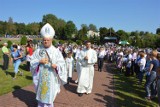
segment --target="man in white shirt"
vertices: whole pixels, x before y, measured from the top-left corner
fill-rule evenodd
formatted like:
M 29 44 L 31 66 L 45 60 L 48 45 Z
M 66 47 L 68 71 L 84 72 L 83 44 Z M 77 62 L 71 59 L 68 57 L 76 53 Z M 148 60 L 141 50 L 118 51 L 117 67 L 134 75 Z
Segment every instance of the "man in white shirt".
M 135 69 L 135 61 L 137 58 L 137 53 L 134 49 L 134 51 L 132 55 L 132 60 L 131 71 L 131 75 L 134 75 L 134 72 L 136 72 Z
M 98 54 L 98 71 L 100 71 L 101 73 L 103 66 L 104 58 L 106 54 L 105 51 L 103 47 L 100 47 Z

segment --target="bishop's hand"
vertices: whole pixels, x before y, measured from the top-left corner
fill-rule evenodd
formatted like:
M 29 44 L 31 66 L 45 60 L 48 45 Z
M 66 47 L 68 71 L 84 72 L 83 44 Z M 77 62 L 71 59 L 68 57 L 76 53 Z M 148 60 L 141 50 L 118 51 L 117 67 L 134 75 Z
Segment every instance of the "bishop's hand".
M 57 65 L 56 64 L 52 64 L 52 68 L 55 69 L 57 68 Z
M 48 59 L 47 58 L 43 58 L 38 62 L 41 64 L 48 64 Z
M 88 60 L 88 56 L 85 56 L 84 59 L 87 60 Z

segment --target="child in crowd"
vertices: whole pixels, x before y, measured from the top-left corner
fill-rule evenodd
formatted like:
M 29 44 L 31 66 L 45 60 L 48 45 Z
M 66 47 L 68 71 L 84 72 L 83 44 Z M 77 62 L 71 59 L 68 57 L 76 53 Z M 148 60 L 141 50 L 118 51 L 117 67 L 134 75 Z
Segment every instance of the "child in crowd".
M 123 55 L 121 54 L 120 53 L 117 61 L 117 65 L 118 71 L 120 71 L 121 74 L 122 72 L 123 60 Z
M 67 84 L 70 84 L 68 83 L 72 81 L 72 75 L 74 68 L 74 60 L 72 56 L 72 52 L 69 52 L 67 57 L 66 60 L 66 64 L 68 76 L 67 74 L 68 77 L 67 82 Z
M 138 74 L 139 84 L 141 84 L 143 79 L 144 71 L 145 66 L 146 64 L 146 60 L 145 55 L 142 51 L 140 54 L 140 61 L 139 59 L 138 63 L 140 70 L 140 72 Z
M 124 75 L 129 76 L 131 75 L 131 65 L 132 63 L 131 62 L 132 58 L 131 51 L 132 50 L 128 51 L 127 61 L 126 70 L 126 74 Z

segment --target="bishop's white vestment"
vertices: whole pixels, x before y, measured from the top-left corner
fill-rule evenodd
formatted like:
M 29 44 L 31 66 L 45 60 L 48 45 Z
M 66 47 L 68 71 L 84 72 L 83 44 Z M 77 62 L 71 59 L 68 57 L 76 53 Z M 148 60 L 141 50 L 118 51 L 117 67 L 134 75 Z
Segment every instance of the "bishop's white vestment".
M 39 102 L 47 104 L 53 104 L 54 100 L 55 100 L 56 96 L 60 91 L 60 85 L 62 81 L 63 83 L 67 82 L 67 78 L 66 65 L 63 57 L 60 51 L 53 46 L 50 46 L 50 47 L 46 49 L 43 47 L 37 49 L 34 53 L 31 58 L 31 71 L 33 75 L 33 80 L 36 84 L 37 85 L 36 90 L 36 98 Z M 49 60 L 49 63 L 44 65 L 45 64 L 39 64 L 39 62 L 42 58 L 46 58 L 47 56 Z M 55 68 L 54 70 L 51 66 L 51 64 L 56 64 L 57 66 L 56 70 Z M 56 72 L 57 70 L 58 74 Z

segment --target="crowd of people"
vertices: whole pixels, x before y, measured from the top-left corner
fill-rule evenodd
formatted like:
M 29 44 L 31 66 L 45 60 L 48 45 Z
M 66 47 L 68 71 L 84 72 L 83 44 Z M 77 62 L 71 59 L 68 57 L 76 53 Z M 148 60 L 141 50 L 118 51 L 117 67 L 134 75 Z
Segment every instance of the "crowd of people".
M 13 63 L 14 71 L 14 75 L 13 79 L 16 79 L 17 77 L 18 72 L 21 74 L 19 75 L 23 75 L 23 72 L 19 70 L 19 68 L 20 64 L 24 61 L 27 61 L 26 65 L 27 65 L 25 70 L 28 71 L 30 71 L 30 58 L 33 53 L 33 46 L 30 45 L 32 44 L 31 41 L 28 41 L 28 44 L 26 46 L 22 46 L 18 44 L 13 43 L 13 44 L 10 48 L 9 50 L 7 47 L 8 44 L 6 43 L 4 43 L 2 48 L 3 58 L 3 66 L 2 68 L 6 74 L 7 76 L 8 72 L 7 69 L 8 71 L 9 62 L 12 62 Z
M 111 62 L 115 61 L 116 63 L 117 68 L 120 74 L 123 74 L 128 77 L 136 75 L 135 76 L 137 80 L 137 84 L 142 85 L 143 85 L 143 80 L 144 80 L 144 88 L 146 93 L 146 97 L 145 98 L 150 101 L 158 95 L 159 106 L 160 104 L 160 66 L 160 53 L 155 49 L 138 49 L 131 47 L 112 47 L 108 49 L 106 49 L 106 58 Z M 145 75 L 146 79 L 143 79 L 144 77 Z
M 131 77 L 135 76 L 137 80 L 137 84 L 140 85 L 144 85 L 144 89 L 146 93 L 146 94 L 145 98 L 150 101 L 158 95 L 159 105 L 160 103 L 160 74 L 160 51 L 159 53 L 157 49 L 152 49 L 148 48 L 142 49 L 132 47 L 124 46 L 120 46 L 113 44 L 115 45 L 108 45 L 102 46 L 92 45 L 92 49 L 96 52 L 98 68 L 98 72 L 99 70 L 101 73 L 103 66 L 103 62 L 106 61 L 113 63 L 114 61 L 116 64 L 117 70 L 119 73 L 120 74 L 124 74 L 124 76 L 128 77 L 133 76 Z M 72 60 L 73 59 L 75 59 L 76 63 L 76 68 L 78 64 L 77 55 L 86 47 L 80 46 L 71 48 L 73 47 L 69 46 L 67 47 L 63 46 L 59 46 L 58 49 L 59 49 L 63 52 L 68 53 L 69 50 L 72 50 L 73 56 Z M 77 83 L 77 79 L 75 82 Z M 74 54 L 75 52 L 75 56 Z M 144 78 L 145 76 L 145 80 Z
M 98 71 L 102 73 L 104 61 L 116 62 L 116 66 L 119 73 L 124 75 L 128 77 L 136 75 L 135 76 L 137 79 L 139 85 L 143 85 L 143 81 L 144 81 L 143 77 L 146 76 L 144 88 L 146 92 L 146 100 L 152 100 L 157 94 L 159 101 L 159 107 L 160 105 L 160 62 L 159 64 L 160 59 L 160 55 L 157 50 L 147 49 L 140 49 L 132 47 L 124 47 L 113 44 L 112 45 L 108 44 L 101 46 L 90 44 L 92 43 L 86 40 L 85 45 L 73 45 L 59 44 L 53 47 L 52 42 L 55 32 L 53 28 L 48 24 L 44 25 L 40 31 L 42 38 L 42 44 L 35 49 L 33 47 L 31 42 L 28 42 L 24 49 L 18 45 L 13 44 L 9 52 L 6 42 L 2 48 L 4 62 L 3 65 L 3 70 L 8 70 L 9 55 L 11 55 L 13 60 L 14 70 L 15 75 L 13 79 L 15 79 L 17 74 L 19 70 L 19 66 L 26 56 L 26 70 L 31 72 L 33 77 L 33 81 L 35 86 L 36 98 L 38 101 L 38 107 L 54 107 L 53 103 L 57 95 L 60 91 L 60 85 L 65 84 L 69 85 L 71 81 L 77 84 L 77 92 L 80 97 L 84 94 L 88 94 L 92 93 L 94 74 L 94 66 L 96 62 L 98 65 Z M 73 72 L 76 70 L 78 76 L 76 80 L 73 80 Z

